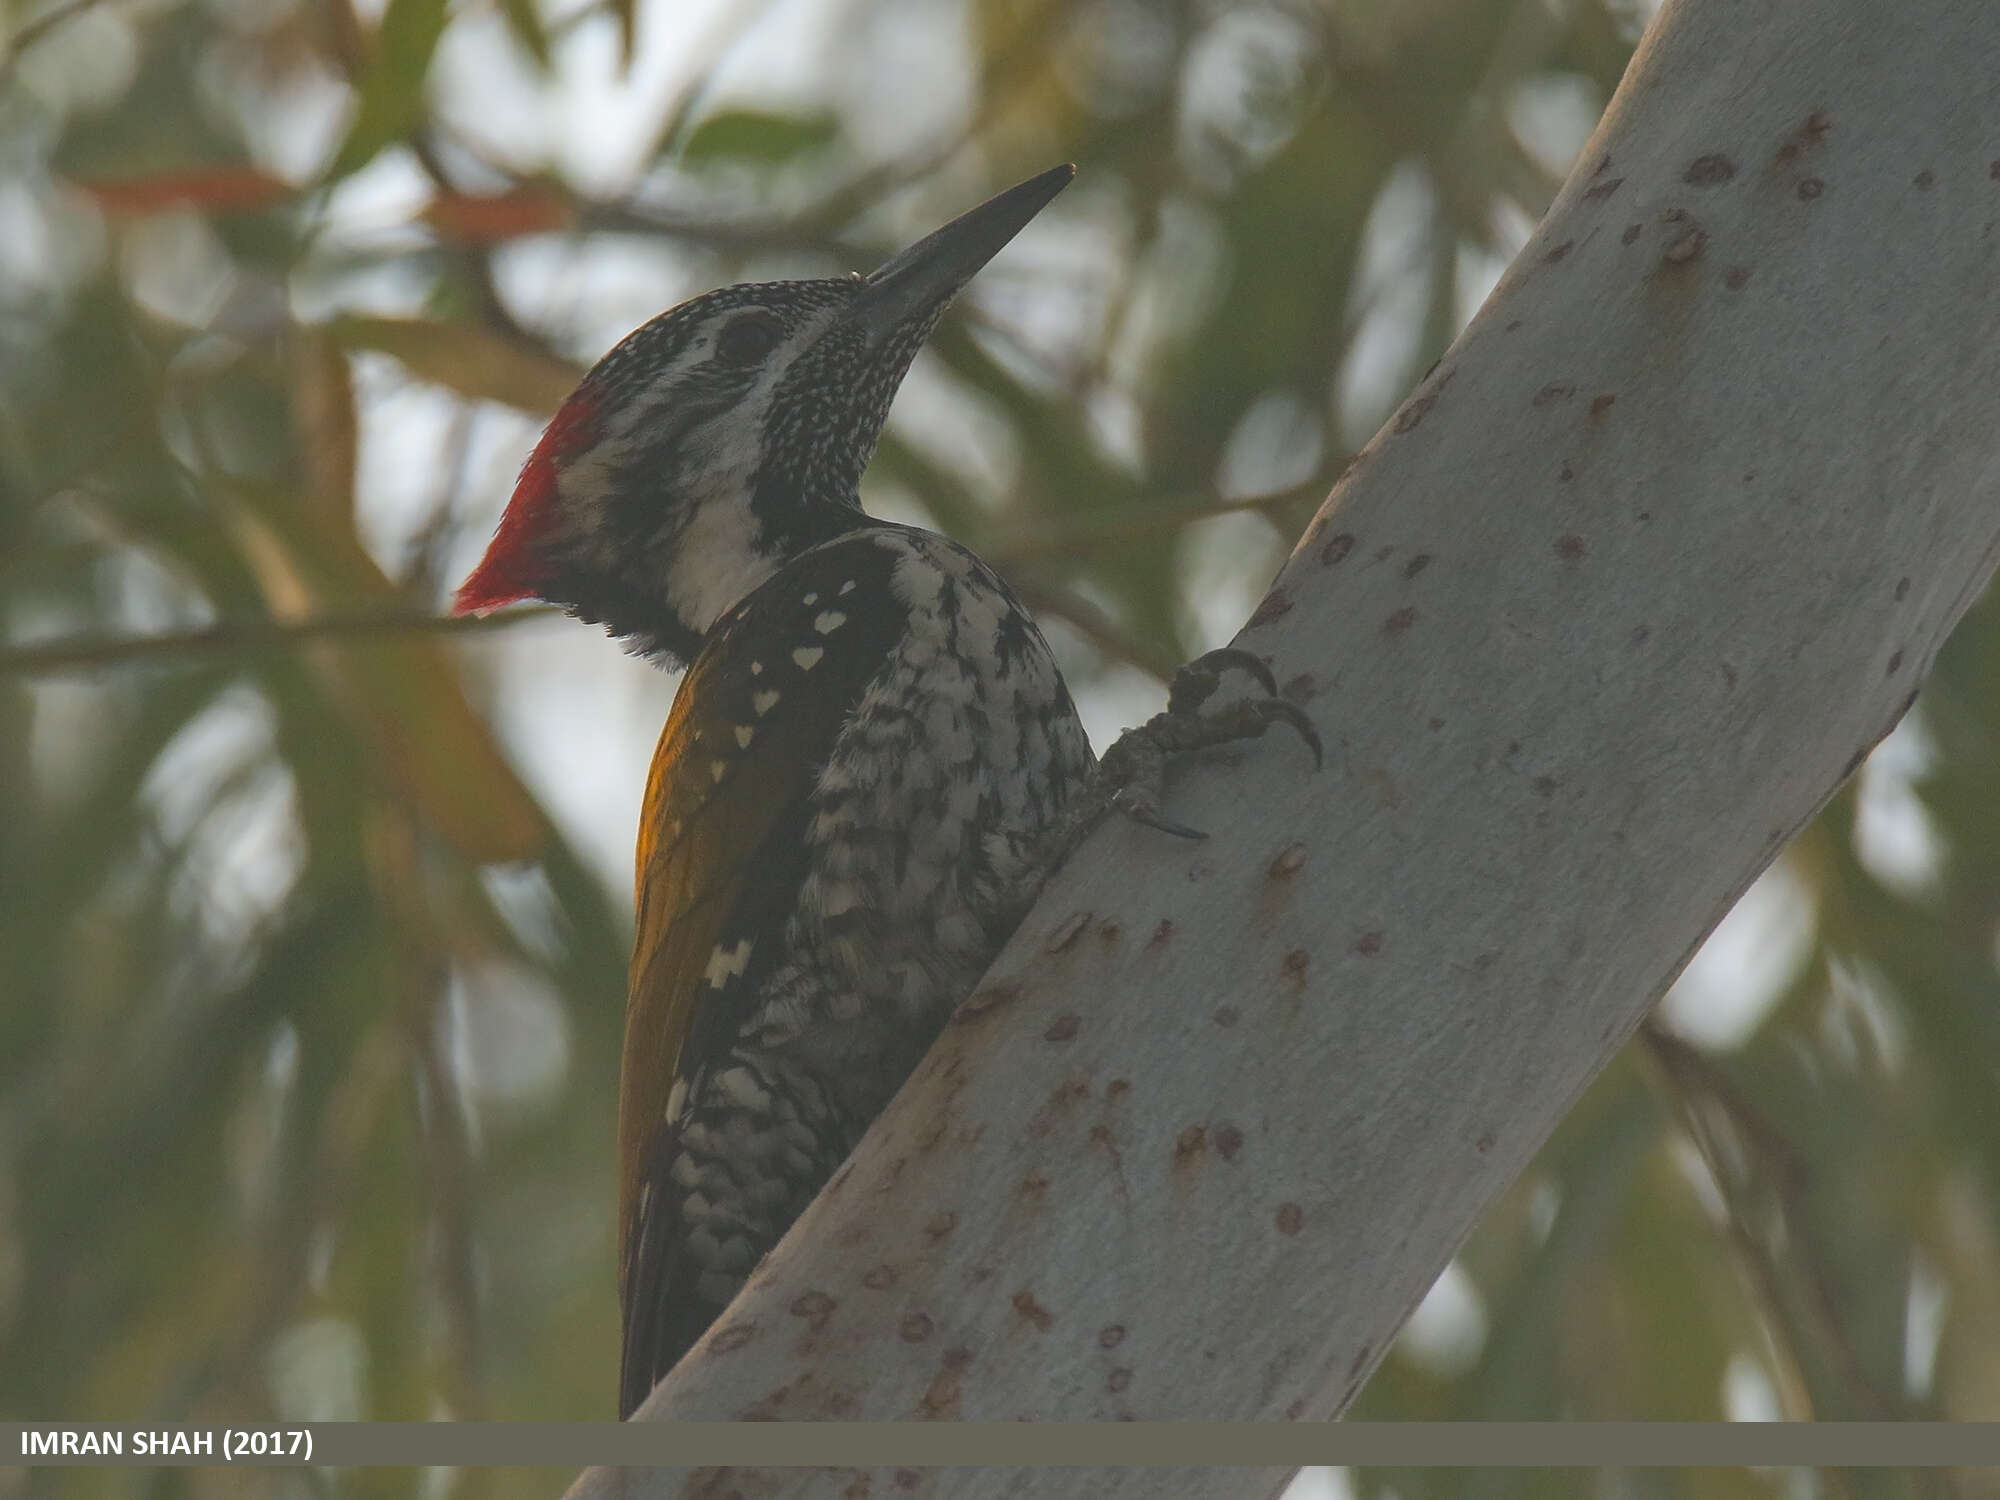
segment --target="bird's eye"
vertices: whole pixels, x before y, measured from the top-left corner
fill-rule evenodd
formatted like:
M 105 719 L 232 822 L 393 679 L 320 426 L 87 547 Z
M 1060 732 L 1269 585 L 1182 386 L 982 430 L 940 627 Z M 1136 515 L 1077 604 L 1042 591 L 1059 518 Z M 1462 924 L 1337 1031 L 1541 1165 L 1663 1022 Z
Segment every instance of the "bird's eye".
M 751 314 L 739 318 L 725 326 L 718 334 L 715 341 L 715 359 L 724 365 L 740 367 L 752 365 L 762 360 L 775 348 L 782 338 L 783 330 L 777 320 L 766 314 Z

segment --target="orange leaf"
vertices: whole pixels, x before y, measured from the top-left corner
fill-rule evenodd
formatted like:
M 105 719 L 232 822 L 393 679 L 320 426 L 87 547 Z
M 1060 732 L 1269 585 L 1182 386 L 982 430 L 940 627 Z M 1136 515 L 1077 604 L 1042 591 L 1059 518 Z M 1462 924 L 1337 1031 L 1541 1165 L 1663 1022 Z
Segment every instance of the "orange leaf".
M 185 205 L 221 214 L 259 209 L 293 195 L 291 185 L 251 166 L 231 164 L 121 178 L 75 180 L 75 184 L 108 213 L 137 216 L 150 214 Z
M 574 223 L 570 206 L 559 194 L 544 188 L 529 186 L 489 195 L 446 193 L 436 195 L 421 216 L 441 233 L 466 243 L 492 243 L 532 234 L 562 230 Z

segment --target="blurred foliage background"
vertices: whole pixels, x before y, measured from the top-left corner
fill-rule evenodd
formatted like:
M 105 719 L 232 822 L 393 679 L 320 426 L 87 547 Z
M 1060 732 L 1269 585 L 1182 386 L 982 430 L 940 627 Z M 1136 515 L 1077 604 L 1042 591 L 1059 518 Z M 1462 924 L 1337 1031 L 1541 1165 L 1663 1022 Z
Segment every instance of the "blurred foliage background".
M 1335 474 L 1482 299 L 1567 170 L 1649 15 L 1641 0 L 395 0 L 13 0 L 0 53 L 0 1411 L 17 1418 L 610 1418 L 616 1341 L 609 1144 L 628 928 L 629 850 L 645 760 L 674 684 L 583 627 L 528 613 L 468 628 L 434 618 L 488 535 L 537 425 L 592 358 L 653 312 L 720 281 L 862 268 L 991 191 L 1063 158 L 1081 180 L 979 281 L 914 371 L 866 488 L 872 509 L 950 529 L 1001 565 L 1044 616 L 1099 742 L 1158 705 L 1162 672 L 1234 631 Z M 1365 1418 L 2000 1417 L 2000 609 L 1968 619 L 1907 722 L 1733 914 L 1642 1036 L 1592 1090 L 1451 1266 L 1359 1402 Z M 1307 1471 L 1296 1495 L 1969 1495 L 1978 1476 L 1864 1473 L 1484 1474 Z M 321 1490 L 544 1496 L 558 1475 L 321 1473 Z M 7 1491 L 207 1493 L 219 1476 L 42 1470 Z M 237 1490 L 306 1483 L 270 1470 Z

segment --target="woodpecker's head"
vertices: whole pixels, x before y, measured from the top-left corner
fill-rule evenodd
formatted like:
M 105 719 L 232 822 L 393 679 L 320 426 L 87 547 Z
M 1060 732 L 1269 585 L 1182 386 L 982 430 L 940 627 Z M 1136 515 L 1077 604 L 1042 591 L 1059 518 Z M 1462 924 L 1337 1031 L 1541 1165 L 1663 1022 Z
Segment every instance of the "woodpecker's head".
M 482 612 L 531 597 L 554 602 L 653 653 L 690 661 L 715 620 L 792 557 L 862 521 L 857 490 L 899 384 L 940 315 L 961 287 L 1075 175 L 1067 164 L 1022 183 L 951 222 L 865 277 L 734 285 L 696 297 L 641 326 L 602 358 L 557 413 L 527 462 L 487 554 L 458 591 L 455 613 Z

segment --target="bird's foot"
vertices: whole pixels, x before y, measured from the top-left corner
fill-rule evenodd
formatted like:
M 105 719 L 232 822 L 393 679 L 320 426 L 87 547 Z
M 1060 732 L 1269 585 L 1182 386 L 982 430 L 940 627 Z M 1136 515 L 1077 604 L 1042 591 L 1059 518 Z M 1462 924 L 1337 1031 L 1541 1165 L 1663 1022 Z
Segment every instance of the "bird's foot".
M 1294 729 L 1314 755 L 1316 769 L 1323 764 L 1323 746 L 1315 725 L 1297 705 L 1279 695 L 1274 675 L 1261 659 L 1241 648 L 1225 647 L 1209 652 L 1180 668 L 1171 683 L 1167 708 L 1145 724 L 1123 734 L 1103 755 L 1070 847 L 1108 810 L 1114 809 L 1137 822 L 1181 838 L 1202 839 L 1206 833 L 1166 817 L 1162 810 L 1162 789 L 1167 762 L 1176 755 L 1259 737 L 1274 724 L 1283 723 Z M 1211 712 L 1203 711 L 1229 670 L 1242 671 L 1255 679 L 1265 696 L 1239 699 Z

